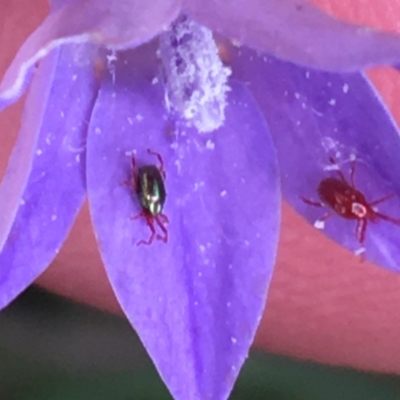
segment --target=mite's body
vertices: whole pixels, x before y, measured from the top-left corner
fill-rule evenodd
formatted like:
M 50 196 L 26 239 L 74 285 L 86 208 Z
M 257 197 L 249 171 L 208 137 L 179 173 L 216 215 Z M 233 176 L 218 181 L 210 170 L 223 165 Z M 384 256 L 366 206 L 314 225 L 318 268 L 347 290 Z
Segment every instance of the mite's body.
M 348 219 L 356 219 L 367 218 L 371 220 L 376 220 L 376 214 L 361 192 L 351 186 L 345 181 L 331 177 L 322 180 L 317 189 L 319 197 L 324 204 L 329 207 L 342 217 Z
M 336 213 L 338 215 L 343 218 L 357 221 L 356 230 L 356 236 L 361 245 L 364 243 L 368 221 L 372 222 L 376 222 L 380 219 L 391 222 L 400 226 L 400 220 L 391 217 L 374 210 L 374 206 L 396 195 L 390 194 L 369 203 L 363 193 L 355 187 L 354 179 L 355 169 L 355 163 L 353 161 L 350 172 L 350 182 L 347 181 L 343 173 L 340 169 L 336 169 L 337 177 L 329 177 L 322 180 L 318 186 L 317 192 L 321 202 L 318 202 L 302 197 L 302 200 L 308 204 L 320 207 L 329 207 L 334 213 L 330 212 L 321 218 L 320 221 L 325 221 Z M 335 161 L 331 156 L 330 163 L 337 166 Z

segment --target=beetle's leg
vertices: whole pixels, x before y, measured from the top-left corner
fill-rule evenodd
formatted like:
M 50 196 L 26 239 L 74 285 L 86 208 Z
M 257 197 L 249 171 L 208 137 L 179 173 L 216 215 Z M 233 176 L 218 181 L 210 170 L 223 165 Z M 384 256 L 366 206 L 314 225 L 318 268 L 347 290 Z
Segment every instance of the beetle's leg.
M 139 178 L 138 169 L 135 156 L 133 154 L 132 157 L 131 164 L 132 172 L 132 176 L 131 183 L 136 193 L 138 186 L 138 180 Z
M 163 220 L 162 223 L 169 223 L 169 219 L 168 219 L 167 215 L 166 215 L 162 213 L 163 214 L 158 214 L 158 217 Z
M 130 217 L 130 219 L 135 220 L 133 219 L 138 219 L 142 217 L 145 217 L 146 219 L 146 214 L 144 210 L 141 211 L 141 212 L 135 215 Z
M 147 224 L 149 227 L 151 231 L 151 235 L 149 239 L 147 241 L 143 240 L 140 240 L 136 245 L 138 246 L 143 244 L 144 245 L 150 245 L 153 241 L 156 236 L 156 231 L 153 222 L 154 218 L 153 220 L 152 216 L 148 216 L 147 214 L 144 214 Z
M 133 156 L 132 155 L 131 164 L 131 171 L 132 177 L 128 180 L 123 181 L 121 184 L 123 186 L 128 186 L 133 187 L 133 188 L 136 193 L 138 186 L 138 178 L 139 180 L 138 170 L 135 157 Z
M 325 207 L 324 203 L 308 199 L 302 196 L 300 196 L 300 199 L 307 204 L 318 207 Z
M 162 157 L 159 153 L 152 151 L 149 147 L 147 150 L 149 154 L 156 156 L 159 162 L 160 166 L 159 165 L 159 170 L 164 180 L 165 178 L 166 180 L 166 175 L 164 167 L 164 162 Z
M 160 214 L 155 217 L 154 216 L 154 221 L 155 220 L 162 231 L 164 235 L 165 236 L 157 235 L 157 239 L 164 241 L 166 244 L 168 240 L 168 231 L 161 221 L 159 217 L 162 215 L 164 216 L 166 215 Z
M 126 180 L 121 183 L 120 185 L 123 186 L 128 186 L 132 188 L 133 188 L 134 192 L 137 192 L 138 184 L 139 186 L 138 180 L 134 177 L 133 176 L 130 180 Z

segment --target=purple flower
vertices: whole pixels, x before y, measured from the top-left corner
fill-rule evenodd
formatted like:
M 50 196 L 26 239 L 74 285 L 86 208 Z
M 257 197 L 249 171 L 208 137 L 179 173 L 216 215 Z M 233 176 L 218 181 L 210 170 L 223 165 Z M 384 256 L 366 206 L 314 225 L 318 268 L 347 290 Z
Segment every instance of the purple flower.
M 400 176 L 398 130 L 366 77 L 360 71 L 377 64 L 394 64 L 400 61 L 400 37 L 338 22 L 302 0 L 237 0 L 229 3 L 217 0 L 188 1 L 168 0 L 140 1 L 60 0 L 52 2 L 52 12 L 21 48 L 0 85 L 0 110 L 15 101 L 30 83 L 21 130 L 0 189 L 0 294 L 0 307 L 4 307 L 42 273 L 59 251 L 87 194 L 94 229 L 107 273 L 121 306 L 149 352 L 175 399 L 227 399 L 254 337 L 263 310 L 275 260 L 279 229 L 281 190 L 288 201 L 314 224 L 327 211 L 306 203 L 302 198 L 318 201 L 317 186 L 325 177 L 337 175 L 338 164 L 349 181 L 349 168 L 355 165 L 355 184 L 370 200 L 392 193 L 396 195 L 381 205 L 384 213 L 400 219 L 400 184 L 395 177 Z M 132 156 L 140 166 L 159 164 L 147 148 L 160 154 L 164 163 L 168 243 L 156 239 L 149 245 L 136 245 L 151 236 L 144 219 L 131 219 L 142 210 L 133 186 L 123 183 L 132 179 Z M 362 250 L 369 259 L 394 270 L 400 242 L 393 233 L 400 227 L 387 220 L 369 224 Z M 361 249 L 350 220 L 335 214 L 320 227 L 336 241 L 356 252 Z

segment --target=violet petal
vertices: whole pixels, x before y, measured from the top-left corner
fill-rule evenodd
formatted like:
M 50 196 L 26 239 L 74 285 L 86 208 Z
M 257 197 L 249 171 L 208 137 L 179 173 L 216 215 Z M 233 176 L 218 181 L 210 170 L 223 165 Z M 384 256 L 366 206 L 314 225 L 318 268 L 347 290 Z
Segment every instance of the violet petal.
M 243 85 L 233 82 L 224 127 L 208 135 L 200 135 L 192 129 L 183 129 L 178 135 L 163 106 L 163 89 L 157 78 L 155 51 L 149 53 L 144 46 L 138 50 L 119 54 L 114 84 L 112 77 L 103 83 L 89 128 L 87 161 L 88 195 L 93 224 L 106 270 L 120 304 L 138 333 L 175 399 L 226 399 L 248 352 L 262 313 L 275 259 L 280 219 L 280 200 L 276 156 L 266 125 L 254 102 Z M 147 154 L 147 148 L 160 153 L 165 163 L 167 197 L 164 210 L 169 219 L 169 243 L 156 240 L 149 246 L 136 244 L 149 238 L 151 232 L 143 219 L 130 219 L 141 211 L 134 190 L 123 183 L 131 178 L 131 153 L 135 152 L 139 164 L 159 164 L 155 156 Z
M 382 64 L 392 64 L 400 62 L 400 36 L 394 34 L 376 31 L 370 28 L 353 25 L 333 18 L 312 4 L 304 0 L 231 0 L 228 7 L 225 0 L 184 0 L 184 7 L 196 20 L 228 38 L 234 39 L 247 46 L 295 63 L 319 69 L 339 72 L 360 70 L 370 66 Z
M 351 182 L 350 171 L 355 158 L 354 186 L 365 195 L 369 202 L 391 194 L 397 195 L 376 206 L 380 212 L 400 221 L 400 166 L 399 159 L 400 149 L 399 130 L 368 79 L 360 73 L 338 74 L 313 71 L 268 57 L 260 57 L 248 49 L 232 49 L 231 60 L 236 76 L 246 81 L 264 113 L 277 146 L 284 196 L 296 210 L 340 244 L 357 253 L 363 250 L 355 234 L 356 221 L 343 218 L 334 213 L 323 225 L 317 222 L 331 210 L 306 204 L 300 197 L 320 202 L 317 191 L 318 184 L 327 177 L 339 177 L 335 167 L 328 159 L 332 156 L 343 172 L 347 181 Z M 390 222 L 379 219 L 368 223 L 365 244 L 365 257 L 373 262 L 399 272 L 400 242 L 400 227 Z
M 85 158 L 86 122 L 89 118 L 97 84 L 91 63 L 76 65 L 77 48 L 73 46 L 66 46 L 54 52 L 42 62 L 33 81 L 25 106 L 20 135 L 3 181 L 0 196 L 2 207 L 9 203 L 15 210 L 11 229 L 0 255 L 0 309 L 6 305 L 23 290 L 48 266 L 59 250 L 68 233 L 85 197 L 85 178 L 84 174 Z M 14 178 L 19 184 L 6 190 L 4 182 L 11 182 Z M 88 54 L 88 49 L 79 48 L 84 54 Z M 3 220 L 0 226 L 4 232 Z
M 53 4 L 54 10 L 22 46 L 7 71 L 0 85 L 0 111 L 10 104 L 18 99 L 26 87 L 33 65 L 53 49 L 63 44 L 92 42 L 101 45 L 117 48 L 135 46 L 150 39 L 158 33 L 178 15 L 180 8 L 180 0 L 154 0 L 144 3 L 140 0 L 124 0 L 114 1 L 111 6 L 109 0 L 70 0 Z
M 48 2 L 50 5 L 52 11 L 54 11 L 62 7 L 70 1 L 72 0 L 48 0 Z

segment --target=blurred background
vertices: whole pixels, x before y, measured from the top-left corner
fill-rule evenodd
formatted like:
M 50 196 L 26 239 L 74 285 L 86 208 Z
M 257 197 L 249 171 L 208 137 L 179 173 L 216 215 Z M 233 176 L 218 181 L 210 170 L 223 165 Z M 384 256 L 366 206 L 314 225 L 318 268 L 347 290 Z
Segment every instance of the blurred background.
M 136 335 L 125 319 L 75 303 L 33 287 L 29 289 L 5 310 L 0 313 L 0 400 L 166 400 L 171 398 Z M 260 352 L 252 352 L 243 369 L 230 399 L 235 400 L 361 400 L 400 399 L 400 377 L 364 373 L 348 369 L 334 368 Z

